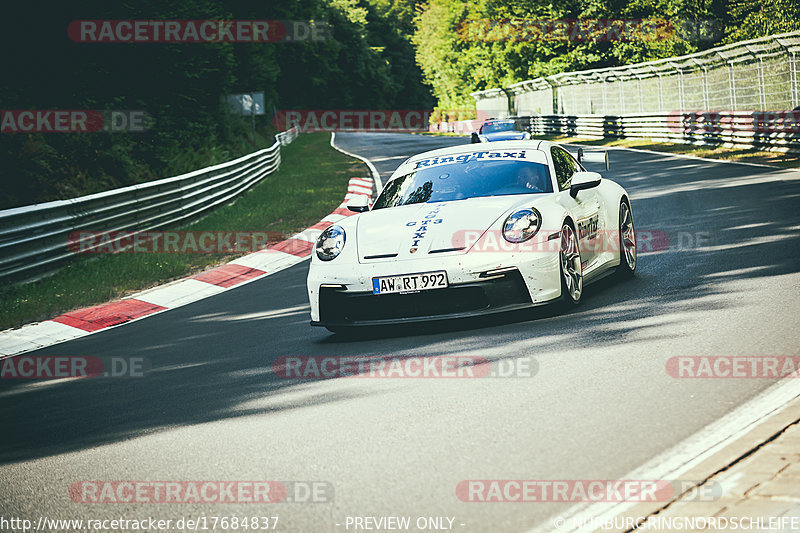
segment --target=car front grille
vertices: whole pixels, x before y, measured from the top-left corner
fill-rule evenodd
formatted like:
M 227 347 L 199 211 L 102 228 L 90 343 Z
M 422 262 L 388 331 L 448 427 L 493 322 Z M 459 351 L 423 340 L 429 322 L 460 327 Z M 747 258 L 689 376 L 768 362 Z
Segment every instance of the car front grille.
M 404 294 L 393 294 L 377 295 L 365 292 L 351 292 L 335 287 L 321 287 L 320 292 L 320 323 L 325 324 L 351 324 L 424 317 L 443 318 L 448 316 L 495 310 L 501 310 L 505 307 L 531 304 L 531 299 L 519 270 L 510 270 L 496 277 L 467 284 L 453 285 L 447 288 Z

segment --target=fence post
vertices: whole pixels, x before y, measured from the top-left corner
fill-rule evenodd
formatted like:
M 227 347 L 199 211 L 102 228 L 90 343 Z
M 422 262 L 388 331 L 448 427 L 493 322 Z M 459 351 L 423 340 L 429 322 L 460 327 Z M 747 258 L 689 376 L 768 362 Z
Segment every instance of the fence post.
M 658 94 L 659 108 L 659 112 L 663 112 L 664 110 L 663 100 L 662 85 L 662 74 L 659 72 L 657 72 L 658 81 L 657 84 Z
M 643 98 L 642 85 L 642 81 L 641 77 L 637 74 L 635 74 L 638 84 L 639 106 L 639 112 L 642 113 L 643 111 Z
M 572 92 L 572 115 L 577 115 L 578 113 L 578 95 L 575 94 L 575 87 L 578 87 L 573 83 L 569 83 L 569 87 Z
M 729 90 L 731 105 L 731 110 L 733 111 L 737 110 L 736 88 L 735 81 L 733 66 L 732 62 L 728 61 L 729 71 Z
M 792 107 L 794 108 L 800 105 L 800 90 L 798 87 L 798 78 L 796 53 L 793 51 L 791 52 L 790 67 L 790 73 L 791 93 Z
M 607 109 L 608 109 L 607 105 L 606 94 L 606 80 L 604 76 L 602 79 L 601 91 L 602 95 L 602 114 L 608 114 Z
M 552 99 L 552 114 L 558 114 L 559 106 L 558 108 L 559 102 L 558 86 L 556 81 L 549 78 L 544 78 L 544 80 L 550 87 Z
M 758 83 L 759 97 L 759 102 L 761 106 L 761 111 L 766 111 L 766 89 L 765 84 L 763 64 L 763 60 L 761 56 L 755 55 L 758 63 L 757 72 Z

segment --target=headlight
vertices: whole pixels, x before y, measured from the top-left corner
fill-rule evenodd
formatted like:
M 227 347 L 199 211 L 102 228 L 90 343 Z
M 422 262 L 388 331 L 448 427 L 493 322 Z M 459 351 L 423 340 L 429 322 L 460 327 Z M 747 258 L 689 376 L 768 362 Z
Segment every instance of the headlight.
M 541 214 L 535 209 L 522 209 L 515 212 L 508 216 L 504 223 L 503 230 L 503 235 L 506 240 L 513 243 L 520 243 L 526 241 L 534 236 L 540 228 L 541 224 Z
M 316 254 L 319 259 L 323 261 L 330 261 L 338 257 L 345 245 L 345 231 L 339 225 L 332 225 L 323 231 L 317 240 L 315 248 Z

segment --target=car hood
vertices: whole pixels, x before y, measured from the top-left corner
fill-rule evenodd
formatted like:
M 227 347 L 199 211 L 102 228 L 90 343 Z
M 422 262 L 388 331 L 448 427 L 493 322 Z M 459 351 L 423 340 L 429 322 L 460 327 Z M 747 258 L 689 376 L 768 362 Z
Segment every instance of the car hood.
M 491 142 L 495 141 L 512 140 L 524 140 L 526 137 L 526 133 L 517 131 L 504 131 L 502 132 L 497 132 L 493 133 L 483 134 L 482 135 L 486 140 Z
M 515 195 L 475 198 L 446 202 L 414 204 L 398 207 L 380 209 L 360 214 L 357 223 L 357 249 L 359 262 L 366 263 L 383 260 L 417 259 L 432 254 L 462 254 L 468 251 L 467 244 L 472 243 L 510 210 L 516 207 L 530 205 L 540 194 L 530 195 Z

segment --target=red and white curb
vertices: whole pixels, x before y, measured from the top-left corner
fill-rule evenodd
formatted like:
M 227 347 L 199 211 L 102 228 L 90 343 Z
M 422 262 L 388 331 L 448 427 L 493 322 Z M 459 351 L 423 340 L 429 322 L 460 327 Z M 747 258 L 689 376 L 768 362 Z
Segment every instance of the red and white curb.
M 325 228 L 346 217 L 357 214 L 346 209 L 346 205 L 353 197 L 366 196 L 371 200 L 373 183 L 373 178 L 351 178 L 345 198 L 341 205 L 318 223 L 284 241 L 265 249 L 236 259 L 228 263 L 193 276 L 135 294 L 122 300 L 69 312 L 43 322 L 31 324 L 16 329 L 0 332 L 0 357 L 11 356 L 48 346 L 128 323 L 211 296 L 273 274 L 310 258 L 316 239 Z

